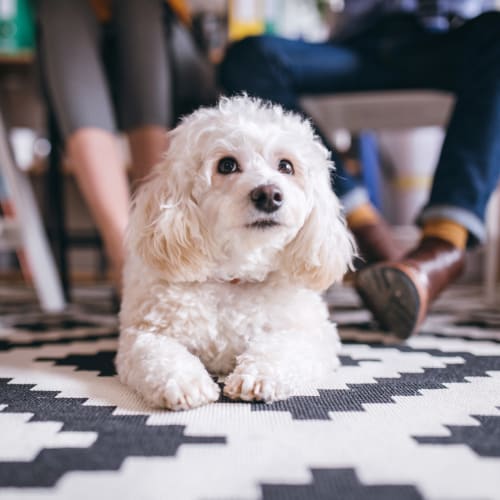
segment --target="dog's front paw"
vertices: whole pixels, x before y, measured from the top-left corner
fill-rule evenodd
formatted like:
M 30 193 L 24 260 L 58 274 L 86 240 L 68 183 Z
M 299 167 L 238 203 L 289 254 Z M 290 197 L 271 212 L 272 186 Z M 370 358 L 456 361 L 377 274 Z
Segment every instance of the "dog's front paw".
M 251 401 L 255 400 L 270 403 L 274 401 L 285 399 L 291 395 L 291 391 L 290 387 L 269 375 L 256 373 L 252 371 L 249 373 L 235 371 L 226 378 L 224 389 L 224 394 L 232 399 L 240 399 L 246 401 Z
M 180 372 L 171 374 L 167 380 L 158 385 L 148 394 L 144 394 L 149 401 L 155 406 L 167 408 L 173 410 L 185 410 L 190 409 L 210 403 L 218 400 L 220 392 L 220 388 L 212 379 L 207 372 L 197 374 Z

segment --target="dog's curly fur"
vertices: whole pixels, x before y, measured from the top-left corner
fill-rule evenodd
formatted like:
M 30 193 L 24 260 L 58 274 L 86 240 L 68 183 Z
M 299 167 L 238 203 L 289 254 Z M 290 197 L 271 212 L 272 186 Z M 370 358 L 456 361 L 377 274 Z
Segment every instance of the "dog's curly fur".
M 120 379 L 138 392 L 152 405 L 177 410 L 191 408 L 217 400 L 221 391 L 210 375 L 226 375 L 224 393 L 231 398 L 271 401 L 285 398 L 331 373 L 338 365 L 339 341 L 335 325 L 331 323 L 320 293 L 344 275 L 353 258 L 353 241 L 340 214 L 339 202 L 330 188 L 330 172 L 333 167 L 327 150 L 315 135 L 308 121 L 277 106 L 244 96 L 221 99 L 217 107 L 198 109 L 169 134 L 169 146 L 166 155 L 134 199 L 128 237 L 128 254 L 124 277 L 124 294 L 120 316 L 121 332 L 116 362 Z M 271 185 L 279 190 L 281 205 L 271 213 L 258 208 L 250 194 L 256 187 Z M 235 158 L 239 170 L 229 174 L 219 173 L 220 158 Z M 278 168 L 284 158 L 293 165 L 294 172 Z

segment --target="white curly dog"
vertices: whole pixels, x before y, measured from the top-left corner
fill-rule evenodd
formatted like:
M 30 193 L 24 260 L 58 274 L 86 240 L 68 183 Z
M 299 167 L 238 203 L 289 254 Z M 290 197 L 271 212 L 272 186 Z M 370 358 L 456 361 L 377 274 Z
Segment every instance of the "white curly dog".
M 221 391 L 211 376 L 225 375 L 224 394 L 233 399 L 273 401 L 283 399 L 317 383 L 337 367 L 340 343 L 335 325 L 329 321 L 327 308 L 319 293 L 343 276 L 351 263 L 354 250 L 351 236 L 340 213 L 340 204 L 330 188 L 330 172 L 333 166 L 327 150 L 315 135 L 308 121 L 277 106 L 244 96 L 222 98 L 216 107 L 198 109 L 169 134 L 169 146 L 164 159 L 138 193 L 133 205 L 127 243 L 128 255 L 124 275 L 123 301 L 120 316 L 121 329 L 116 364 L 121 381 L 134 389 L 152 405 L 176 410 L 193 408 L 217 400 Z

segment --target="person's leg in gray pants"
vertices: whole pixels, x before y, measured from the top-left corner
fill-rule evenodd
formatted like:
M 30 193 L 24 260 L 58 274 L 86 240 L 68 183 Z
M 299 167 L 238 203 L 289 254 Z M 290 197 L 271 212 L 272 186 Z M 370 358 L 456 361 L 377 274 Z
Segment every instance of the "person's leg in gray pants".
M 159 158 L 166 145 L 166 127 L 172 121 L 171 110 L 170 75 L 163 21 L 163 5 L 161 0 L 120 0 L 113 3 L 113 20 L 104 28 L 98 22 L 87 0 L 38 0 L 37 4 L 40 35 L 39 52 L 48 95 L 65 142 L 65 147 L 77 181 L 90 208 L 104 241 L 107 254 L 113 266 L 116 284 L 119 288 L 123 256 L 123 237 L 128 218 L 130 196 L 124 159 L 115 134 L 119 126 L 130 133 L 136 178 L 141 178 Z M 105 33 L 104 29 L 110 29 L 115 48 L 111 81 L 117 85 L 112 88 L 102 58 L 102 43 Z M 117 107 L 113 102 L 112 95 L 116 95 Z

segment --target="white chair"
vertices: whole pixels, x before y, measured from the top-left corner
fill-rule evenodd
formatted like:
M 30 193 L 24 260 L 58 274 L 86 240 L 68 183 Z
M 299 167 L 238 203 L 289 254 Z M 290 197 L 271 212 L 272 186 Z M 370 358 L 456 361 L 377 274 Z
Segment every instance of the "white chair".
M 403 90 L 399 91 L 380 91 L 313 96 L 302 96 L 301 105 L 325 134 L 330 134 L 336 130 L 343 129 L 356 133 L 365 130 L 403 129 L 430 126 L 446 126 L 454 100 L 452 95 L 444 92 L 423 90 Z M 485 299 L 488 305 L 495 305 L 496 299 L 500 236 L 499 222 L 500 218 L 500 188 L 498 188 L 492 197 L 488 211 L 486 255 L 484 266 L 484 287 Z
M 60 280 L 48 242 L 30 182 L 26 174 L 16 167 L 2 114 L 0 109 L 0 174 L 5 185 L 14 213 L 14 218 L 0 217 L 0 245 L 2 249 L 22 249 L 24 253 L 42 309 L 48 312 L 61 312 L 66 305 Z
M 332 131 L 340 129 L 345 129 L 355 133 L 364 130 L 375 130 L 413 128 L 425 126 L 443 126 L 447 123 L 453 101 L 452 95 L 447 93 L 434 91 L 405 91 L 381 91 L 349 93 L 333 95 L 303 96 L 300 103 L 323 131 Z

